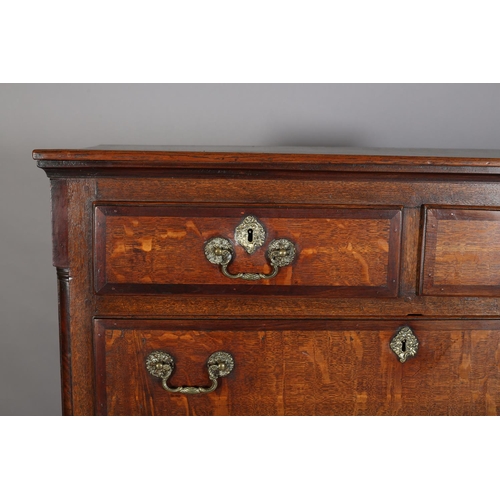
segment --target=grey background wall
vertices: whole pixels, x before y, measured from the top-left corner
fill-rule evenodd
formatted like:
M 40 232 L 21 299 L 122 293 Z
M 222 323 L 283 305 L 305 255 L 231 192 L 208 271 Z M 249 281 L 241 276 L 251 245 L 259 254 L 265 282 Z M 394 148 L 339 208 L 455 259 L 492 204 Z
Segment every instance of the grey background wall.
M 57 415 L 61 413 L 58 346 L 57 303 L 55 270 L 51 267 L 51 242 L 49 181 L 31 158 L 33 148 L 73 148 L 110 144 L 231 145 L 289 145 L 464 148 L 500 149 L 500 85 L 462 84 L 156 84 L 2 84 L 0 88 L 0 262 L 1 269 L 0 332 L 0 415 Z

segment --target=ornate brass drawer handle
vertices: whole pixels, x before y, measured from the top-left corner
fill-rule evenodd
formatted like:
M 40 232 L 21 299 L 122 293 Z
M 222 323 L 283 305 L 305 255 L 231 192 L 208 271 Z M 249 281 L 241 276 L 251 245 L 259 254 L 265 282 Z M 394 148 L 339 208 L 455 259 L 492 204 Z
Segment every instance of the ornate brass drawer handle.
M 232 274 L 228 269 L 230 263 L 234 256 L 234 248 L 232 244 L 228 239 L 220 237 L 214 237 L 205 244 L 204 250 L 206 258 L 213 264 L 221 266 L 221 271 L 227 278 L 249 280 L 270 279 L 275 277 L 278 273 L 280 268 L 291 264 L 295 258 L 296 252 L 295 246 L 289 239 L 278 239 L 271 241 L 267 250 L 266 255 L 269 262 L 273 269 L 270 274 L 249 272 Z M 266 234 L 264 228 L 254 216 L 247 216 L 244 220 L 235 230 L 235 239 L 237 243 L 244 247 L 247 253 L 251 254 L 264 244 Z
M 410 327 L 406 326 L 400 328 L 396 334 L 391 340 L 390 347 L 393 351 L 398 357 L 401 363 L 403 363 L 409 358 L 416 356 L 419 347 L 419 343 L 417 338 Z
M 215 352 L 208 358 L 207 363 L 208 373 L 211 384 L 209 387 L 195 387 L 191 386 L 171 387 L 168 384 L 168 380 L 174 369 L 175 363 L 171 355 L 163 351 L 153 351 L 146 359 L 146 368 L 150 374 L 162 380 L 162 387 L 168 392 L 194 395 L 195 394 L 204 394 L 212 392 L 218 387 L 218 378 L 227 376 L 234 369 L 234 359 L 229 353 L 221 351 Z
M 224 238 L 216 237 L 208 241 L 205 246 L 205 254 L 207 259 L 213 264 L 220 265 L 222 273 L 228 278 L 249 280 L 270 279 L 274 277 L 278 274 L 279 268 L 291 264 L 295 256 L 295 244 L 286 239 L 273 240 L 270 244 L 267 253 L 267 257 L 273 269 L 271 273 L 267 274 L 261 273 L 241 273 L 233 274 L 228 270 L 228 266 L 232 259 L 234 254 L 234 249 L 230 241 Z

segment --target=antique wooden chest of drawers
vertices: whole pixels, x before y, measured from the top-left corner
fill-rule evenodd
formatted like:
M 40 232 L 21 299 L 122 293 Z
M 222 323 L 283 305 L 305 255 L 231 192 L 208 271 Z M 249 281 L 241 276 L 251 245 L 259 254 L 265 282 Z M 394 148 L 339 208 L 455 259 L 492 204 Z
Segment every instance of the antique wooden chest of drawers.
M 244 148 L 102 147 L 80 150 L 35 150 L 33 156 L 52 181 L 53 263 L 58 272 L 63 409 L 67 415 L 496 415 L 500 409 L 500 151 L 386 150 L 357 150 L 318 148 Z

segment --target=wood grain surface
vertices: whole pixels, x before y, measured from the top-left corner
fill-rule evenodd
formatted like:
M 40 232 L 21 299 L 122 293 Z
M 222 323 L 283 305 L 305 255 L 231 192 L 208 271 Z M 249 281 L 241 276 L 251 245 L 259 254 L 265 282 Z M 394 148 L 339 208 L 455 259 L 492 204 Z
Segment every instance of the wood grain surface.
M 71 360 L 72 356 L 71 347 L 71 334 L 70 325 L 71 321 L 70 310 L 70 286 L 71 277 L 69 268 L 65 268 L 57 267 L 59 327 L 59 341 L 60 359 L 61 381 L 61 392 L 62 412 L 64 416 L 73 415 L 73 399 L 72 395 L 73 389 Z
M 98 389 L 97 409 L 100 414 L 133 415 L 496 415 L 500 409 L 500 383 L 498 359 L 500 355 L 500 321 L 460 321 L 401 320 L 381 321 L 182 321 L 114 320 L 96 320 L 95 335 Z M 205 363 L 210 354 L 219 350 L 230 352 L 235 360 L 235 368 L 230 375 L 220 380 L 219 388 L 212 394 L 190 396 L 167 393 L 161 386 L 161 381 L 147 373 L 144 360 L 153 350 L 164 350 L 174 357 L 176 368 L 168 383 L 172 386 L 209 386 Z M 402 364 L 388 346 L 399 326 L 410 325 L 419 339 L 420 347 L 417 356 Z
M 380 175 L 367 176 L 356 172 L 350 173 L 345 177 L 337 175 L 322 179 L 320 174 L 305 172 L 305 177 L 299 179 L 293 178 L 293 172 L 286 172 L 286 176 L 275 178 L 275 173 L 268 179 L 265 173 L 241 178 L 232 178 L 219 171 L 211 174 L 194 178 L 186 178 L 181 175 L 170 178 L 124 178 L 102 177 L 97 180 L 98 198 L 107 202 L 140 202 L 191 203 L 200 206 L 207 203 L 219 205 L 223 203 L 249 207 L 259 205 L 296 205 L 300 207 L 311 205 L 346 205 L 353 208 L 363 206 L 403 206 L 407 208 L 417 208 L 430 204 L 472 206 L 498 206 L 500 198 L 500 183 L 472 178 L 455 179 L 451 176 L 442 176 L 437 178 L 421 177 L 403 173 L 390 179 Z
M 337 295 L 397 295 L 402 215 L 400 209 L 334 209 L 260 208 L 251 212 L 242 207 L 234 208 L 208 208 L 196 207 L 112 205 L 96 207 L 96 281 L 98 290 L 108 285 L 102 292 L 128 293 L 191 292 L 219 292 L 286 293 L 291 286 L 296 294 L 320 292 L 329 293 L 328 288 L 338 288 Z M 293 263 L 281 269 L 276 278 L 258 282 L 230 279 L 221 274 L 219 267 L 207 261 L 203 250 L 206 242 L 217 235 L 230 240 L 236 253 L 230 265 L 231 272 L 270 272 L 271 268 L 265 256 L 267 246 L 274 239 L 287 238 L 296 244 L 297 255 Z M 255 215 L 266 229 L 266 240 L 263 247 L 250 256 L 234 240 L 234 230 L 247 215 Z M 273 286 L 273 290 L 261 290 Z M 147 285 L 169 285 L 164 287 Z M 220 285 L 210 288 L 206 285 Z
M 500 210 L 468 209 L 461 207 L 442 208 L 431 208 L 427 210 L 425 237 L 425 251 L 423 256 L 422 279 L 422 294 L 443 295 L 500 296 Z
M 71 407 L 74 415 L 91 415 L 95 414 L 94 401 L 94 372 L 92 335 L 93 313 L 95 309 L 95 296 L 92 291 L 92 206 L 95 197 L 96 187 L 95 179 L 76 180 L 70 179 L 68 183 L 68 233 L 69 279 L 68 285 L 69 300 L 65 305 L 69 319 L 69 329 L 70 343 L 68 347 L 71 353 L 69 361 L 71 368 L 71 393 L 63 395 L 64 399 L 71 397 Z
M 103 146 L 98 148 L 76 149 L 38 149 L 33 151 L 33 159 L 49 161 L 68 161 L 111 162 L 115 164 L 123 161 L 147 164 L 161 163 L 168 164 L 190 164 L 199 163 L 208 166 L 212 164 L 283 164 L 355 164 L 440 165 L 487 165 L 500 166 L 500 150 L 470 150 L 436 149 L 368 148 L 318 147 L 255 147 L 199 146 L 193 147 L 177 146 Z
M 194 294 L 121 295 L 96 295 L 94 315 L 126 318 L 136 316 L 160 318 L 178 317 L 209 318 L 225 317 L 232 318 L 306 318 L 385 318 L 405 316 L 412 317 L 416 316 L 454 318 L 500 316 L 500 297 L 425 296 L 408 293 L 397 298 L 389 298 L 369 297 L 365 298 L 327 297 L 260 295 L 251 294 L 246 296 L 227 294 L 198 295 Z

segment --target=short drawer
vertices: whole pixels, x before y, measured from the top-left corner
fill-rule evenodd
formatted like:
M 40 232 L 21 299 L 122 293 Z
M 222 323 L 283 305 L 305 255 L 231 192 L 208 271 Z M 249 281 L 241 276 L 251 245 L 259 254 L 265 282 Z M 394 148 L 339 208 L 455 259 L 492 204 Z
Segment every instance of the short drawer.
M 95 321 L 94 339 L 98 414 L 113 415 L 496 415 L 500 409 L 499 345 L 500 335 L 500 320 L 349 320 L 260 321 L 256 320 L 177 320 L 101 319 Z M 158 351 L 171 356 L 174 368 L 165 382 L 168 388 L 195 392 L 212 386 L 206 361 L 216 352 L 230 353 L 234 364 L 226 376 L 217 378 L 218 386 L 213 392 L 202 394 L 171 393 L 166 390 L 161 375 L 151 373 L 155 368 L 161 370 L 163 366 Z M 395 338 L 396 333 L 415 335 L 416 343 L 408 337 Z M 416 355 L 400 362 L 402 351 Z M 391 343 L 400 349 L 397 356 Z M 228 363 L 223 361 L 223 369 L 228 369 Z
M 425 228 L 421 280 L 421 294 L 426 295 L 485 296 L 500 296 L 500 209 L 489 208 L 447 207 L 427 207 L 425 211 Z
M 94 266 L 95 288 L 98 293 L 124 293 L 143 294 L 166 293 L 202 293 L 320 295 L 353 297 L 372 296 L 396 297 L 399 284 L 402 212 L 400 207 L 351 208 L 237 207 L 205 207 L 131 204 L 127 205 L 96 205 L 95 211 Z M 225 270 L 217 259 L 217 251 L 226 253 L 231 259 Z M 280 261 L 280 251 L 284 251 L 285 258 Z M 243 237 L 248 239 L 248 245 L 241 241 Z M 225 248 L 216 247 L 222 241 Z

